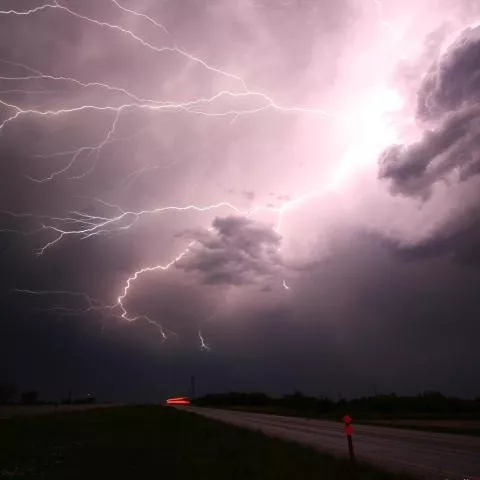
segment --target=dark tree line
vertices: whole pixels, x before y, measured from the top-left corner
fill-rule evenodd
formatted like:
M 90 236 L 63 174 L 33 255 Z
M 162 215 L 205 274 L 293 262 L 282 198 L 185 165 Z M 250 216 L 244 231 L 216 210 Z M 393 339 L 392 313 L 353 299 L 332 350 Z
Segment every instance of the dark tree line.
M 12 403 L 17 393 L 17 390 L 13 384 L 9 382 L 0 382 L 0 404 L 7 404 Z M 25 391 L 20 394 L 21 403 L 30 405 L 38 403 L 38 395 L 39 395 L 37 390 L 32 390 L 30 391 Z
M 38 390 L 31 390 L 22 392 L 17 396 L 17 389 L 11 382 L 0 381 L 0 405 L 11 404 L 22 404 L 26 405 L 43 404 L 56 404 L 60 402 L 56 401 L 45 401 L 40 399 Z M 76 398 L 69 397 L 62 399 L 61 404 L 94 404 L 97 400 L 95 396 L 90 392 L 87 396 Z
M 0 405 L 9 403 L 12 400 L 16 393 L 16 389 L 14 385 L 8 382 L 0 382 Z
M 415 396 L 399 396 L 393 393 L 351 399 L 341 399 L 336 401 L 326 397 L 319 397 L 307 396 L 298 392 L 278 398 L 273 398 L 261 393 L 240 393 L 236 392 L 217 394 L 211 394 L 194 399 L 192 403 L 201 406 L 207 406 L 221 408 L 247 407 L 252 409 L 269 411 L 274 410 L 279 413 L 283 411 L 292 413 L 334 417 L 342 416 L 346 413 L 364 418 L 370 415 L 387 417 L 418 416 L 433 416 L 437 417 L 446 416 L 469 417 L 480 418 L 480 398 L 471 400 L 445 396 L 439 392 L 428 391 Z

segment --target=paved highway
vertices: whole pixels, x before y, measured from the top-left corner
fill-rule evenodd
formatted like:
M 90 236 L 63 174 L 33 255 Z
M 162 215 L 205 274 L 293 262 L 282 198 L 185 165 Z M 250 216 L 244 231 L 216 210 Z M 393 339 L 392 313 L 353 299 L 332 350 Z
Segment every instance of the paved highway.
M 435 433 L 371 426 L 356 425 L 353 436 L 355 452 L 358 459 L 374 463 L 386 469 L 412 473 L 420 478 L 436 480 L 480 480 L 480 438 L 460 435 Z M 260 430 L 268 435 L 291 440 L 337 455 L 348 455 L 348 449 L 342 423 L 329 421 L 234 411 L 194 407 L 186 407 L 186 410 L 220 421 L 248 428 Z

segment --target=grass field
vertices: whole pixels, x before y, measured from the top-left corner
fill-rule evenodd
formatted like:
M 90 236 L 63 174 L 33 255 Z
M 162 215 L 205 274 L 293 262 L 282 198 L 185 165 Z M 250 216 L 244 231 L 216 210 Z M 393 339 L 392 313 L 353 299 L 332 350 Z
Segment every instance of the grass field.
M 0 479 L 69 479 L 136 479 L 141 480 L 150 478 L 227 480 L 232 479 L 289 479 L 356 479 L 360 480 L 405 479 L 410 477 L 385 473 L 372 466 L 360 464 L 353 470 L 348 462 L 298 445 L 270 438 L 258 433 L 230 426 L 186 412 L 182 412 L 166 407 L 151 406 L 137 407 L 132 406 L 71 413 L 61 413 L 32 417 L 11 418 L 0 421 Z
M 0 420 L 12 417 L 25 416 L 32 416 L 64 412 L 73 412 L 89 410 L 101 408 L 108 408 L 117 407 L 120 405 L 110 404 L 101 404 L 97 405 L 93 404 L 87 404 L 57 405 L 53 404 L 43 405 L 0 405 Z

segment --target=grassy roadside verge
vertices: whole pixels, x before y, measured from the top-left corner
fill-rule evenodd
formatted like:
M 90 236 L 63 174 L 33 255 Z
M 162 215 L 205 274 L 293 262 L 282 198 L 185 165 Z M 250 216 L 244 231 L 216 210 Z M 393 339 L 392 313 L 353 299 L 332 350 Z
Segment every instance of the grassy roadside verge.
M 267 437 L 262 434 L 227 425 L 186 412 L 181 412 L 165 407 L 147 406 L 143 407 L 125 407 L 24 418 L 13 418 L 0 421 L 0 479 L 70 479 L 140 479 L 158 477 L 177 479 L 263 479 L 314 479 L 398 480 L 411 478 L 405 475 L 390 474 L 369 465 L 360 464 L 353 473 L 348 462 L 295 444 Z
M 462 419 L 458 420 L 432 416 L 426 417 L 418 416 L 410 418 L 408 416 L 404 416 L 397 418 L 388 418 L 374 413 L 363 416 L 354 413 L 350 413 L 354 420 L 354 424 L 422 431 L 437 433 L 443 433 L 467 435 L 472 436 L 480 436 L 480 418 L 468 420 Z M 330 415 L 322 415 L 312 411 L 302 411 L 277 407 L 248 407 L 244 406 L 220 407 L 215 406 L 210 408 L 215 408 L 257 413 L 323 420 L 341 421 L 342 414 Z M 469 424 L 467 428 L 464 424 Z
M 430 425 L 419 425 L 414 423 L 414 421 L 402 423 L 403 424 L 392 422 L 383 422 L 361 421 L 356 422 L 359 424 L 393 428 L 411 430 L 423 431 L 435 433 L 444 433 L 480 437 L 480 428 L 466 428 L 451 426 L 440 426 L 435 424 L 435 421 Z

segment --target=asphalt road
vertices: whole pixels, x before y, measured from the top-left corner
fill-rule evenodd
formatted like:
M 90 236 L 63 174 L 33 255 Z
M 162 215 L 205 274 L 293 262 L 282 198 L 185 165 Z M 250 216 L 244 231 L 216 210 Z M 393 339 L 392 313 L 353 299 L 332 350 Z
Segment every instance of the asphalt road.
M 443 434 L 372 426 L 354 425 L 354 433 L 353 437 L 355 452 L 358 459 L 367 461 L 393 471 L 403 471 L 415 474 L 418 478 L 450 480 L 480 480 L 480 438 L 453 434 Z M 329 421 L 234 411 L 194 407 L 186 407 L 189 411 L 224 422 L 262 431 L 268 435 L 291 440 L 314 447 L 319 450 L 339 455 L 348 455 L 348 449 L 342 423 Z

